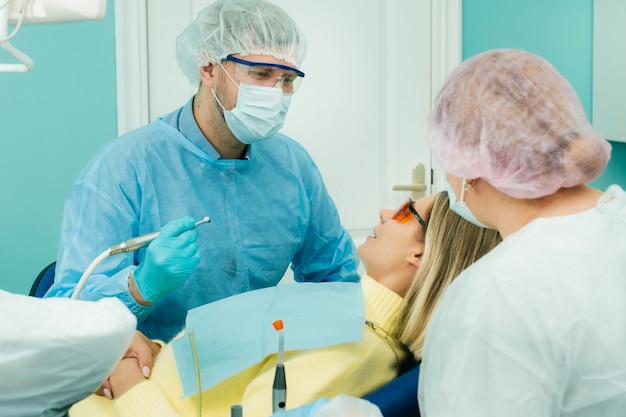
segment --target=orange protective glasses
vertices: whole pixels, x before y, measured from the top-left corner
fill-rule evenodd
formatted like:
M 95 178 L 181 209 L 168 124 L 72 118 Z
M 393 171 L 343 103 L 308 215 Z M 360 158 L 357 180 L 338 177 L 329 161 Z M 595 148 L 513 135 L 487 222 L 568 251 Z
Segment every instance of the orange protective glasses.
M 392 219 L 401 222 L 405 222 L 410 220 L 414 217 L 418 221 L 426 232 L 427 224 L 419 214 L 413 205 L 414 201 L 410 198 L 397 209 L 392 216 Z

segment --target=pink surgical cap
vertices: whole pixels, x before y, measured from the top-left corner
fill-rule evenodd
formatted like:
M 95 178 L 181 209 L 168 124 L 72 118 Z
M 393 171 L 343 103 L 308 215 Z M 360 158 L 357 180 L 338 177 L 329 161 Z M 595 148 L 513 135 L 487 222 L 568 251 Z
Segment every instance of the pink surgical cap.
M 516 198 L 536 198 L 552 194 L 562 187 L 570 187 L 590 182 L 602 173 L 610 157 L 611 146 L 589 123 L 576 93 L 567 80 L 546 60 L 525 51 L 509 49 L 501 49 L 481 53 L 463 62 L 447 79 L 437 97 L 432 111 L 428 118 L 429 127 L 428 140 L 434 158 L 444 172 L 463 178 L 481 178 L 502 192 Z

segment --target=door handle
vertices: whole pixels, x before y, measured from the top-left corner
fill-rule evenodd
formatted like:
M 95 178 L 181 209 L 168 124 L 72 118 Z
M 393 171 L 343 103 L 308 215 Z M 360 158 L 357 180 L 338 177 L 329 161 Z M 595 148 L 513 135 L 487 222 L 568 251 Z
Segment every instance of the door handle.
M 392 190 L 397 191 L 410 191 L 412 199 L 416 200 L 425 196 L 425 192 L 427 189 L 425 182 L 425 168 L 424 164 L 416 160 L 411 166 L 411 184 L 405 185 L 394 185 Z

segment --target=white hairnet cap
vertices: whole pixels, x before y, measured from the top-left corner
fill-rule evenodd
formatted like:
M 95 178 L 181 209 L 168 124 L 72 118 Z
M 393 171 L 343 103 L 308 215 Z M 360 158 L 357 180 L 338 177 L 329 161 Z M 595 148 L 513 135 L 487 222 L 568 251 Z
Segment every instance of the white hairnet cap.
M 188 78 L 192 85 L 197 86 L 200 82 L 198 67 L 220 62 L 230 54 L 252 55 L 268 55 L 287 62 L 296 67 L 300 66 L 305 57 L 307 46 L 305 37 L 293 19 L 277 6 L 263 0 L 218 0 L 200 11 L 195 20 L 191 22 L 177 38 L 176 55 L 179 67 Z
M 536 198 L 552 194 L 559 189 L 587 183 L 598 177 L 605 168 L 610 156 L 611 146 L 589 123 L 576 93 L 567 80 L 546 60 L 525 51 L 509 49 L 501 49 L 481 53 L 463 62 L 449 77 L 436 98 L 433 110 L 428 118 L 429 127 L 428 140 L 434 158 L 445 172 L 464 178 L 482 178 L 502 192 L 516 198 Z

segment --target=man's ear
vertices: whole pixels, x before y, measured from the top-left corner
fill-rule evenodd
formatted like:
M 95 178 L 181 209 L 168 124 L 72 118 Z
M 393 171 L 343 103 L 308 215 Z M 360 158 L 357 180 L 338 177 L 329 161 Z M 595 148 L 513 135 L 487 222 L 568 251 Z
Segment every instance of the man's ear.
M 215 75 L 216 65 L 212 63 L 207 64 L 209 65 L 199 67 L 199 72 L 202 84 L 209 87 L 213 87 L 215 83 Z

